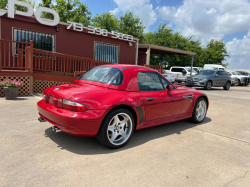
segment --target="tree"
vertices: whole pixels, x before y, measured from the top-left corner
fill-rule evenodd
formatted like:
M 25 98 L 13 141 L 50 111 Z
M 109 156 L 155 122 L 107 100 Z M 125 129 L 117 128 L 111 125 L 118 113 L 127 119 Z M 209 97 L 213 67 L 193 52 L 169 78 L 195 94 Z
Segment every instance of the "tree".
M 108 13 L 104 13 L 99 15 L 97 14 L 92 20 L 92 25 L 96 27 L 102 28 L 103 29 L 107 29 L 109 31 L 116 31 L 118 28 L 118 20 L 114 14 L 110 12 Z
M 143 32 L 146 27 L 142 24 L 142 22 L 139 17 L 137 17 L 131 12 L 127 13 L 124 14 L 124 15 L 120 17 L 118 26 L 118 30 L 117 31 L 125 34 L 134 35 L 132 36 L 137 37 L 142 41 L 144 36 Z
M 202 67 L 206 64 L 212 63 L 219 64 L 226 66 L 228 64 L 223 64 L 225 57 L 229 57 L 225 45 L 222 40 L 218 41 L 216 40 L 212 40 L 208 43 L 206 47 L 202 47 L 202 43 L 198 40 L 194 41 L 192 37 L 185 37 L 177 32 L 175 34 L 171 29 L 167 27 L 167 24 L 160 24 L 158 28 L 155 32 L 150 32 L 145 35 L 143 43 L 153 44 L 173 48 L 182 50 L 195 52 L 196 54 L 194 57 L 194 66 Z M 172 66 L 191 66 L 191 56 L 183 55 L 151 55 L 150 63 L 157 65 L 163 65 L 168 64 L 168 69 Z
M 208 41 L 207 48 L 207 52 L 206 50 L 207 56 L 207 60 L 209 63 L 210 64 L 219 64 L 224 66 L 225 68 L 228 64 L 229 63 L 223 64 L 223 61 L 226 61 L 226 58 L 224 57 L 230 57 L 230 56 L 227 52 L 227 50 L 223 40 L 217 40 L 211 39 L 209 43 Z
M 1 9 L 5 9 L 7 6 L 7 4 L 8 0 L 1 0 L 0 3 L 0 7 Z
M 55 5 L 51 5 L 51 9 L 52 8 L 57 11 L 58 15 L 59 13 L 60 20 L 65 22 L 70 21 L 78 23 L 82 23 L 83 25 L 88 26 L 90 23 L 91 18 L 91 14 L 87 6 L 87 5 L 81 3 L 80 0 L 56 0 L 56 4 Z
M 1 0 L 0 4 L 0 8 L 7 8 L 8 4 L 8 0 Z M 15 10 L 17 10 L 27 12 L 27 8 L 22 6 L 16 5 L 15 6 Z M 20 0 L 18 1 L 26 2 L 32 5 L 34 9 L 35 7 L 35 0 Z

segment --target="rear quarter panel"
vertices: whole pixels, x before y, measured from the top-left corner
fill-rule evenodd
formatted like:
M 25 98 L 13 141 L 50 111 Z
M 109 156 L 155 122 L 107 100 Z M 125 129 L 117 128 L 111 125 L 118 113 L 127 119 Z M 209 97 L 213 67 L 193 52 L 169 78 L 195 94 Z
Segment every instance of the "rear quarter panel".
M 137 120 L 139 117 L 138 112 L 136 108 L 138 106 L 142 108 L 144 115 L 145 113 L 143 100 L 140 93 L 138 92 L 130 92 L 117 90 L 109 89 L 105 90 L 107 91 L 100 91 L 90 93 L 80 94 L 71 98 L 73 101 L 84 104 L 86 106 L 87 110 L 104 110 L 108 111 L 105 113 L 107 113 L 113 108 L 120 105 L 126 105 L 132 107 L 135 112 L 137 116 Z

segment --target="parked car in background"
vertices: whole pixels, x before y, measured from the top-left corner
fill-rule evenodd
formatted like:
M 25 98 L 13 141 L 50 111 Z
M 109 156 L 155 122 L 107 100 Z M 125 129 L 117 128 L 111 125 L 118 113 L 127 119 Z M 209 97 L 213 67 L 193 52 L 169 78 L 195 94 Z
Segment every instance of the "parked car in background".
M 190 118 L 194 123 L 201 123 L 205 119 L 209 103 L 206 94 L 199 91 L 182 86 L 176 86 L 171 83 L 155 70 L 141 66 L 116 64 L 118 65 L 106 65 L 95 67 L 70 84 L 56 86 L 45 89 L 43 95 L 43 99 L 37 103 L 41 122 L 48 121 L 53 125 L 51 130 L 60 131 L 77 136 L 83 136 L 96 137 L 99 142 L 111 148 L 119 148 L 125 145 L 131 138 L 135 130 L 141 129 L 179 120 Z
M 221 66 L 223 65 L 213 64 L 205 64 L 204 67 L 204 69 L 208 69 L 217 70 L 225 70 L 225 67 Z
M 162 75 L 172 83 L 176 82 L 175 81 L 175 79 L 173 75 L 169 73 L 169 70 L 163 70 L 163 74 Z
M 187 77 L 191 75 L 191 68 L 186 67 L 182 67 L 174 66 L 175 67 L 171 67 L 169 71 L 169 73 L 173 75 L 175 79 L 175 81 L 179 82 L 177 83 L 185 82 Z M 198 74 L 197 73 L 197 72 L 193 70 L 192 75 Z
M 193 67 L 193 71 L 194 70 L 198 73 L 202 70 L 204 69 L 200 67 Z M 191 69 L 191 66 L 186 66 L 186 67 Z
M 242 75 L 244 75 L 250 77 L 250 73 L 245 71 L 235 71 L 241 74 Z
M 229 90 L 231 85 L 231 78 L 227 72 L 223 70 L 202 70 L 201 72 L 196 75 L 194 75 L 187 77 L 186 84 L 186 86 L 191 87 L 204 87 L 204 89 L 209 90 L 213 87 L 223 87 L 225 91 L 226 90 Z
M 250 78 L 248 76 L 240 74 L 239 72 L 228 71 L 229 75 L 235 79 L 235 86 L 243 85 L 247 86 L 249 84 L 249 80 Z

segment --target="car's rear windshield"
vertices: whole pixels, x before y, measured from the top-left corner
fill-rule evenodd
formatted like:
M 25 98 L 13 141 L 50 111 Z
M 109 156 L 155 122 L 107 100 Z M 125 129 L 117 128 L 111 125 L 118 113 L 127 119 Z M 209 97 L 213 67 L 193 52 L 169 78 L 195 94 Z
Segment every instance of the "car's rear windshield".
M 202 70 L 196 75 L 212 75 L 216 72 L 214 70 Z
M 110 84 L 118 85 L 122 84 L 123 80 L 123 74 L 119 69 L 111 67 L 101 66 L 100 67 L 96 67 L 90 70 L 82 76 L 77 79 L 84 80 L 93 81 L 98 82 Z

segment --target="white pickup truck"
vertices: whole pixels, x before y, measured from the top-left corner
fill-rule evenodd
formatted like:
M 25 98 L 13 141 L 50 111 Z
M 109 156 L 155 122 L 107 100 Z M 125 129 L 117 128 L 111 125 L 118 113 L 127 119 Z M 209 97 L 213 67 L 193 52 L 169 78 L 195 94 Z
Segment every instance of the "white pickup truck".
M 183 67 L 173 66 L 175 67 L 171 67 L 169 71 L 170 75 L 171 73 L 175 79 L 175 81 L 179 82 L 177 83 L 185 82 L 187 77 L 191 75 L 196 75 L 198 73 L 194 70 L 192 70 L 192 74 L 191 73 L 191 68 L 187 67 Z

